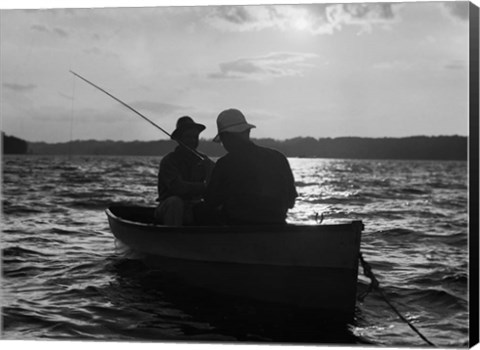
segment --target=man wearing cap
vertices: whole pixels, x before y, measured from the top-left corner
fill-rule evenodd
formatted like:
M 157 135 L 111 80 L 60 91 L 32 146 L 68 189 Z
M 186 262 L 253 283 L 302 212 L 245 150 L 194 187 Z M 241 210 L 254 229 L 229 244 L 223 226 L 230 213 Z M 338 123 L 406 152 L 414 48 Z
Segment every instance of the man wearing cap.
M 176 128 L 171 135 L 172 139 L 176 140 L 179 144 L 174 151 L 168 154 L 161 159 L 158 175 L 158 198 L 159 204 L 155 211 L 155 219 L 166 225 L 175 225 L 175 226 L 192 224 L 194 220 L 193 215 L 192 208 L 194 204 L 200 201 L 206 189 L 206 181 L 212 170 L 214 163 L 206 156 L 195 151 L 199 143 L 199 135 L 205 128 L 205 126 L 194 122 L 192 118 L 188 116 L 183 116 L 177 120 Z
M 250 139 L 250 130 L 256 126 L 248 123 L 242 113 L 236 109 L 229 109 L 220 113 L 217 120 L 218 135 L 214 138 L 215 143 L 221 141 L 228 153 L 217 161 L 212 173 L 204 198 L 207 205 L 213 208 L 220 208 L 227 223 L 232 224 L 284 224 L 288 209 L 293 208 L 297 194 L 291 169 L 286 157 L 278 151 L 256 145 Z

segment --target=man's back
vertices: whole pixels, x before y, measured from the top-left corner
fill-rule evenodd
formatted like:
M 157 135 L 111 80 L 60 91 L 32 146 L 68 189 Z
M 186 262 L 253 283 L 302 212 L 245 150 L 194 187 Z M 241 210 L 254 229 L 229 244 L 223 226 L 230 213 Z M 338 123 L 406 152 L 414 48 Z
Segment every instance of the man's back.
M 293 175 L 287 159 L 280 152 L 250 143 L 239 152 L 230 153 L 218 160 L 213 172 L 211 181 L 207 189 L 205 200 L 212 206 L 223 205 L 223 210 L 229 223 L 248 223 L 271 224 L 284 223 L 288 208 L 292 208 L 297 194 L 295 187 Z

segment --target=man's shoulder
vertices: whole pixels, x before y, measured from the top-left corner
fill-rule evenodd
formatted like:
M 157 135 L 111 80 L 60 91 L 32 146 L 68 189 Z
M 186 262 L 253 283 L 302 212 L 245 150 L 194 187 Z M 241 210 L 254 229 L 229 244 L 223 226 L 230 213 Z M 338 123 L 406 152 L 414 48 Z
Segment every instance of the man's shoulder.
M 262 152 L 272 157 L 280 158 L 285 159 L 286 157 L 283 153 L 278 150 L 271 148 L 257 145 L 257 146 L 260 150 Z
M 235 157 L 230 153 L 228 153 L 224 155 L 217 159 L 216 164 L 227 164 L 233 161 Z
M 160 164 L 161 166 L 170 165 L 170 164 L 175 165 L 180 161 L 180 156 L 179 158 L 178 152 L 172 151 L 162 157 Z
M 172 151 L 168 153 L 164 155 L 163 154 L 161 161 L 164 162 L 162 161 L 167 161 L 173 158 L 175 158 L 175 153 L 176 152 Z

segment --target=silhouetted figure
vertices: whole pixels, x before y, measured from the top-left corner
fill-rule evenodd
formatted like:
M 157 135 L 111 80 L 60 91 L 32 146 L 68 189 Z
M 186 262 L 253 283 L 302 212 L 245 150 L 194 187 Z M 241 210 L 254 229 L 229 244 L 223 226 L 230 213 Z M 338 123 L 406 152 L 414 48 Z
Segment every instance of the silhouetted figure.
M 250 139 L 250 130 L 256 126 L 248 123 L 243 115 L 238 109 L 229 109 L 220 113 L 217 119 L 218 134 L 213 140 L 217 142 L 221 141 L 228 153 L 217 161 L 205 194 L 205 201 L 208 206 L 221 209 L 223 216 L 228 224 L 284 224 L 288 209 L 293 208 L 297 194 L 291 169 L 286 157 L 278 151 L 256 145 Z
M 195 123 L 191 117 L 187 116 L 183 116 L 177 120 L 176 128 L 171 135 L 173 140 L 180 140 L 179 144 L 174 151 L 166 155 L 161 161 L 158 174 L 158 199 L 159 203 L 155 211 L 155 218 L 161 223 L 167 225 L 188 225 L 194 223 L 193 213 L 192 209 L 194 204 L 200 201 L 205 191 L 207 179 L 214 165 L 212 161 L 202 154 L 205 160 L 201 160 L 191 151 L 182 145 L 185 145 L 191 149 L 196 150 L 199 143 L 199 134 L 205 129 L 204 125 Z

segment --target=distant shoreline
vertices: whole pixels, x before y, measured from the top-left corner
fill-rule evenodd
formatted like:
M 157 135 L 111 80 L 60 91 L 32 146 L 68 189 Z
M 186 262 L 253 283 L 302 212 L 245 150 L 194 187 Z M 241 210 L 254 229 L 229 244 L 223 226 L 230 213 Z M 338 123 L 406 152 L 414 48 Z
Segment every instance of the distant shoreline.
M 2 154 L 3 157 L 24 157 L 28 158 L 45 157 L 76 158 L 88 158 L 105 157 L 109 158 L 134 157 L 141 157 L 152 158 L 159 157 L 160 160 L 164 155 L 153 156 L 151 155 L 113 155 L 91 154 L 75 154 L 71 155 L 65 154 L 38 154 L 27 153 L 23 154 Z M 469 159 L 412 159 L 374 158 L 332 158 L 293 156 L 288 156 L 287 159 L 318 159 L 331 160 L 372 161 L 377 161 L 420 162 L 467 162 Z M 220 157 L 214 156 L 209 157 L 215 161 Z
M 279 150 L 288 157 L 309 158 L 356 159 L 429 160 L 467 160 L 468 154 L 468 137 L 464 136 L 452 135 L 454 136 L 417 136 L 398 138 L 373 138 L 351 137 L 325 138 L 299 137 L 285 140 L 263 139 L 253 139 L 255 143 Z M 82 141 L 78 140 L 61 143 L 27 142 L 28 146 L 27 154 L 46 155 L 88 155 L 161 156 L 166 154 L 176 147 L 176 143 L 171 140 L 147 141 L 107 141 L 88 140 Z M 201 140 L 199 150 L 211 157 L 220 157 L 226 153 L 221 145 L 210 140 Z

